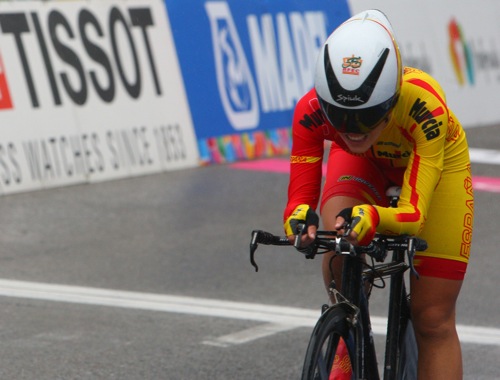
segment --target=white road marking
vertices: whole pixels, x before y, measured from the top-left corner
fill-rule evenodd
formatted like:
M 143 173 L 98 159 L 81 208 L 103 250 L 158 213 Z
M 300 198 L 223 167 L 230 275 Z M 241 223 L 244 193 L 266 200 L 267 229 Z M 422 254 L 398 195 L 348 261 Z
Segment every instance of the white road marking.
M 210 340 L 207 343 L 222 346 L 243 343 L 256 339 L 279 332 L 301 327 L 313 328 L 320 313 L 320 309 L 315 310 L 300 308 L 277 306 L 253 303 L 248 303 L 180 296 L 135 292 L 53 284 L 7 280 L 0 280 L 0 296 L 102 306 L 186 314 L 191 315 L 215 317 L 262 322 L 266 323 L 253 328 Z M 465 343 L 500 346 L 500 328 L 459 325 L 457 327 L 461 341 Z M 372 326 L 374 334 L 385 334 L 386 318 L 380 317 L 372 317 Z
M 296 329 L 297 325 L 290 325 L 271 323 L 266 324 L 261 324 L 257 326 L 234 333 L 203 341 L 203 344 L 221 347 L 226 347 L 246 343 L 258 339 L 270 336 L 278 333 Z
M 496 150 L 487 149 L 473 148 L 469 148 L 471 162 L 477 163 L 490 164 L 500 164 L 500 151 Z

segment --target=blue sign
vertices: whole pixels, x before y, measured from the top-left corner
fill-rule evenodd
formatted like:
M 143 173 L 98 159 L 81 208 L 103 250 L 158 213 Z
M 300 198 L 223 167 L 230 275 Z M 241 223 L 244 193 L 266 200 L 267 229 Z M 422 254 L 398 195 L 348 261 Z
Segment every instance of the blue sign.
M 217 1 L 201 0 L 165 0 L 177 50 L 195 128 L 198 139 L 291 126 L 293 109 L 299 98 L 313 87 L 313 75 L 318 51 L 330 33 L 343 21 L 351 16 L 346 0 L 254 0 L 250 1 L 238 0 Z

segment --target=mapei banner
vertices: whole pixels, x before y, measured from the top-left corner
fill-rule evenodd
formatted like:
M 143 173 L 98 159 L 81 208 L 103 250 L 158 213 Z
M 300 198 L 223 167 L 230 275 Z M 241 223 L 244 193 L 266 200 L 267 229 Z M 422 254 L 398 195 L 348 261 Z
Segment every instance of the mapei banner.
M 76 0 L 72 1 L 36 1 L 0 2 L 0 188 L 2 193 L 8 193 L 78 183 L 118 178 L 198 165 L 196 141 L 165 6 L 162 0 Z
M 286 152 L 289 148 L 289 131 L 294 106 L 298 99 L 313 86 L 313 74 L 318 51 L 327 37 L 339 23 L 349 17 L 349 10 L 345 0 L 226 0 L 165 0 L 171 24 L 202 159 L 207 162 L 224 162 Z

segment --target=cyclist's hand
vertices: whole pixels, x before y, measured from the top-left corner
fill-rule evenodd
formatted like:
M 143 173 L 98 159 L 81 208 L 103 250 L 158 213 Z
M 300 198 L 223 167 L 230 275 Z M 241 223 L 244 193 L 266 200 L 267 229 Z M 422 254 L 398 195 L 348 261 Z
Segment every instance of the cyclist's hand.
M 309 245 L 314 241 L 319 223 L 319 218 L 315 211 L 310 206 L 303 204 L 296 207 L 296 208 L 290 217 L 288 217 L 284 224 L 285 233 L 292 244 L 294 243 L 295 237 L 298 233 L 298 228 L 299 224 L 305 224 L 306 228 L 301 238 L 301 247 L 305 247 Z
M 349 242 L 354 245 L 360 245 L 365 246 L 369 244 L 374 238 L 379 221 L 379 216 L 377 211 L 372 205 L 360 205 L 352 208 L 347 208 L 341 211 L 337 216 L 335 228 L 340 231 L 342 231 Z M 346 231 L 346 223 L 350 224 L 349 227 Z

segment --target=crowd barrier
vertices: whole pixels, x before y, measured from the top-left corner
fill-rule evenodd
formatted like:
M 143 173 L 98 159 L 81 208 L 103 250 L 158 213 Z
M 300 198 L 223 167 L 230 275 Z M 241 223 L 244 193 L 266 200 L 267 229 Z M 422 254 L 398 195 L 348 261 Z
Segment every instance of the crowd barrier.
M 317 52 L 326 38 L 337 25 L 352 14 L 368 8 L 378 8 L 385 12 L 393 24 L 405 64 L 423 69 L 437 78 L 447 93 L 448 102 L 467 129 L 500 122 L 500 109 L 493 100 L 500 87 L 500 36 L 495 18 L 500 6 L 495 0 L 472 2 L 466 0 L 420 1 L 416 3 L 405 0 L 182 0 L 131 0 L 15 1 L 0 2 L 0 193 L 5 194 L 82 183 L 88 183 L 209 164 L 286 154 L 290 147 L 290 126 L 295 102 L 311 87 Z
M 283 153 L 289 150 L 290 141 L 289 130 L 294 106 L 297 100 L 313 86 L 313 74 L 318 51 L 331 30 L 350 15 L 348 4 L 345 0 L 277 0 L 273 1 L 265 0 L 189 1 L 165 0 L 168 10 L 195 129 L 202 163 L 219 163 Z
M 443 0 L 439 1 L 425 0 L 414 2 L 407 0 L 350 0 L 350 7 L 353 14 L 368 8 L 378 8 L 385 12 L 393 25 L 400 47 L 403 59 L 406 65 L 420 68 L 428 72 L 438 80 L 446 92 L 448 102 L 466 128 L 497 124 L 500 120 L 500 109 L 495 105 L 500 83 L 500 29 L 496 17 L 500 9 L 500 2 L 493 0 L 482 0 L 474 2 L 467 0 Z
M 290 145 L 289 127 L 291 123 L 294 103 L 311 87 L 316 54 L 322 43 L 338 24 L 353 14 L 369 8 L 377 8 L 387 14 L 393 25 L 402 53 L 404 64 L 427 71 L 439 80 L 447 94 L 449 104 L 466 128 L 495 124 L 500 120 L 500 111 L 493 101 L 500 87 L 500 37 L 495 17 L 500 8 L 500 3 L 490 0 L 473 3 L 466 0 L 420 1 L 415 3 L 407 0 L 289 1 L 256 0 L 249 2 L 238 0 L 216 1 L 191 1 L 189 6 L 174 0 L 166 0 L 176 42 L 197 137 L 202 162 L 218 163 L 283 153 Z
M 169 22 L 162 0 L 129 0 L 125 1 L 87 0 L 83 1 L 18 1 L 0 2 L 0 189 L 3 194 L 67 185 L 100 181 L 198 165 L 198 149 Z

